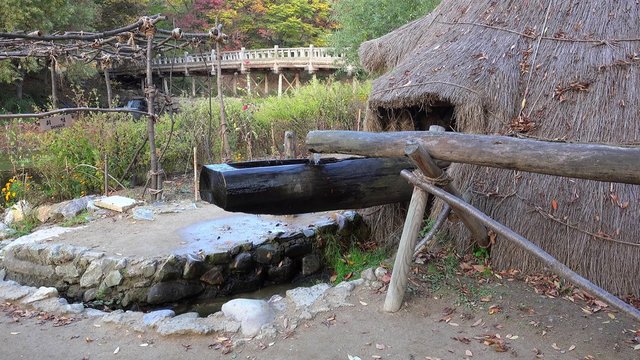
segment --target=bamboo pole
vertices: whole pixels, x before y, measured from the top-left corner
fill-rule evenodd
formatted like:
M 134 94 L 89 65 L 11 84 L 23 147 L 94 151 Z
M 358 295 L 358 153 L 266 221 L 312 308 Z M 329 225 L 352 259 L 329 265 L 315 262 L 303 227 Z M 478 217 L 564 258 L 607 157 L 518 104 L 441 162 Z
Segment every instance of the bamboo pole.
M 146 86 L 145 91 L 149 117 L 147 123 L 147 129 L 150 153 L 150 185 L 152 198 L 156 200 L 160 198 L 161 187 L 162 183 L 159 180 L 159 167 L 158 158 L 155 140 L 155 110 L 154 106 L 155 96 L 155 89 L 153 83 L 153 79 L 151 63 L 153 52 L 153 35 L 151 32 L 147 39 L 146 66 Z
M 570 143 L 524 139 L 502 136 L 477 135 L 448 132 L 443 133 L 435 132 L 416 131 L 379 133 L 344 131 L 311 131 L 307 137 L 306 143 L 311 152 L 334 153 L 380 157 L 398 157 L 404 155 L 403 149 L 408 140 L 414 140 L 428 150 L 431 157 L 435 159 L 461 163 L 576 178 L 634 184 L 640 184 L 640 146 L 616 146 L 600 144 Z
M 498 235 L 520 247 L 530 253 L 550 269 L 556 274 L 580 287 L 588 292 L 592 295 L 606 302 L 612 306 L 628 315 L 637 321 L 640 321 L 640 311 L 631 306 L 588 280 L 575 272 L 530 241 L 505 226 L 494 220 L 476 208 L 457 197 L 431 184 L 425 182 L 409 171 L 403 170 L 400 174 L 412 184 L 423 190 L 428 192 L 448 203 L 453 209 L 459 213 L 465 213 L 477 219 Z
M 419 188 L 415 187 L 412 196 L 404 226 L 395 260 L 391 279 L 383 308 L 387 312 L 395 312 L 399 310 L 402 304 L 407 283 L 411 264 L 413 260 L 413 254 L 418 233 L 422 225 L 425 210 L 428 197 L 428 193 Z

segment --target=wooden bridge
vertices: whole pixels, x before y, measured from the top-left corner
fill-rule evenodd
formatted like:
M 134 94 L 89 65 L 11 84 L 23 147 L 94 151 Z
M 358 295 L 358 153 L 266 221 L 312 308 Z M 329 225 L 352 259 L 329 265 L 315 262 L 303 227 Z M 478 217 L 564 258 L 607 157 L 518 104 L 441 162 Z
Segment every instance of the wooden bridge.
M 344 54 L 336 54 L 333 48 L 313 47 L 281 48 L 274 46 L 273 48 L 249 50 L 244 48 L 234 51 L 222 51 L 221 70 L 226 89 L 230 88 L 235 95 L 240 88 L 249 93 L 255 93 L 268 94 L 270 88 L 277 86 L 279 95 L 300 84 L 301 78 L 313 78 L 318 74 L 332 74 L 344 67 Z M 170 75 L 174 77 L 191 77 L 193 97 L 198 91 L 198 78 L 216 76 L 216 51 L 204 53 L 191 53 L 185 52 L 184 56 L 172 57 L 159 56 L 152 60 L 153 73 L 163 80 L 164 89 L 167 88 L 166 80 Z M 127 76 L 141 77 L 147 71 L 144 63 L 134 63 L 113 69 L 109 72 L 114 76 Z M 351 68 L 349 66 L 346 73 L 350 73 Z

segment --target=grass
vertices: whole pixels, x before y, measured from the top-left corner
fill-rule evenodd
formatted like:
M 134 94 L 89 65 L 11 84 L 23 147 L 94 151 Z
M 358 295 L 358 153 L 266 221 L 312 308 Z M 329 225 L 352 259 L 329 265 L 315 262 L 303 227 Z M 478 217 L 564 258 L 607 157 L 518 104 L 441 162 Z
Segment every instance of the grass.
M 89 214 L 87 210 L 85 210 L 80 213 L 72 218 L 66 219 L 62 222 L 59 225 L 63 227 L 71 227 L 85 224 L 89 222 L 90 221 L 89 216 Z
M 338 283 L 345 280 L 350 280 L 359 278 L 362 271 L 370 267 L 378 266 L 385 261 L 388 255 L 381 247 L 370 251 L 366 251 L 359 248 L 355 242 L 352 242 L 350 246 L 344 250 L 335 237 L 329 237 L 324 252 L 326 264 L 333 269 L 334 274 L 331 278 L 332 283 Z
M 12 224 L 11 227 L 16 232 L 13 236 L 17 237 L 21 237 L 29 234 L 33 232 L 40 224 L 40 223 L 36 217 L 32 215 L 25 217 L 22 221 Z

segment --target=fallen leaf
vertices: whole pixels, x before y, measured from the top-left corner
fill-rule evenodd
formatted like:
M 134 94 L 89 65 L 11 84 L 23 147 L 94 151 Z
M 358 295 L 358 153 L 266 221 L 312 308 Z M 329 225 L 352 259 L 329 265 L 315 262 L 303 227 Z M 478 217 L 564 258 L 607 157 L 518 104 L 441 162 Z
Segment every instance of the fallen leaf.
M 482 323 L 482 319 L 479 319 L 471 325 L 471 327 L 475 327 L 481 324 Z
M 482 302 L 490 302 L 492 298 L 492 296 L 487 296 L 485 297 L 481 297 L 480 300 Z
M 611 313 L 606 314 L 610 317 L 608 318 L 615 319 L 616 319 L 615 315 Z
M 353 276 L 353 272 L 351 272 L 349 273 L 344 276 L 344 280 L 348 280 L 349 279 Z
M 466 350 L 465 353 L 465 355 L 470 357 L 474 355 L 473 354 L 470 350 Z
M 360 357 L 356 356 L 354 356 L 348 355 L 348 359 L 351 360 L 363 360 Z
M 372 355 L 372 358 L 375 359 L 382 359 L 382 357 L 378 355 Z
M 450 322 L 448 324 L 455 327 L 459 326 L 459 324 L 458 323 Z
M 120 347 L 118 347 L 114 350 L 113 354 L 115 354 L 119 353 L 120 349 Z
M 568 351 L 571 351 L 575 349 L 577 347 L 575 345 L 571 345 L 568 349 Z
M 21 333 L 19 332 L 12 332 L 9 334 L 13 335 L 17 335 Z
M 360 304 L 364 306 L 367 306 L 369 304 L 365 303 L 367 302 L 359 301 Z
M 552 205 L 553 210 L 557 210 L 558 208 L 558 203 L 556 199 L 552 199 L 551 205 Z
M 334 282 L 337 280 L 337 274 L 335 274 L 331 276 L 329 280 L 333 283 Z
M 382 350 L 383 350 L 387 347 L 383 344 L 379 344 L 377 342 L 375 346 L 377 348 L 375 349 Z
M 85 340 L 87 343 L 93 342 L 94 340 L 88 337 L 86 337 Z
M 142 347 L 147 347 L 150 345 L 147 343 L 143 343 L 138 346 Z
M 559 351 L 562 350 L 560 347 L 558 347 L 556 343 L 552 343 L 551 347 L 555 350 Z
M 640 344 L 634 346 L 634 350 L 640 350 Z
M 498 305 L 491 305 L 493 306 L 489 307 L 489 315 L 493 315 L 501 312 L 502 310 L 502 308 Z

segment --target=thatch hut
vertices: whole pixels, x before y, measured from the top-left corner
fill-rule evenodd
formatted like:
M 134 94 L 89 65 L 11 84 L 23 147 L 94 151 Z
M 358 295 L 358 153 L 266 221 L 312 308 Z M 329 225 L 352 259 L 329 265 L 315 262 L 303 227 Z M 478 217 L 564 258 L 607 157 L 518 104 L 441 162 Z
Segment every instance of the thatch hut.
M 371 131 L 424 130 L 431 124 L 439 124 L 459 132 L 481 134 L 498 134 L 550 140 L 621 144 L 636 146 L 640 143 L 640 7 L 636 1 L 542 1 L 444 0 L 432 13 L 377 39 L 364 43 L 360 49 L 361 62 L 368 71 L 382 74 L 373 84 L 365 128 Z M 450 167 L 449 173 L 475 206 L 534 242 L 579 273 L 615 294 L 640 296 L 640 186 L 582 180 L 455 164 Z M 491 252 L 494 268 L 518 268 L 526 271 L 539 270 L 539 264 L 530 256 L 506 241 L 498 240 Z M 464 241 L 467 236 L 461 224 L 449 228 L 456 239 Z

